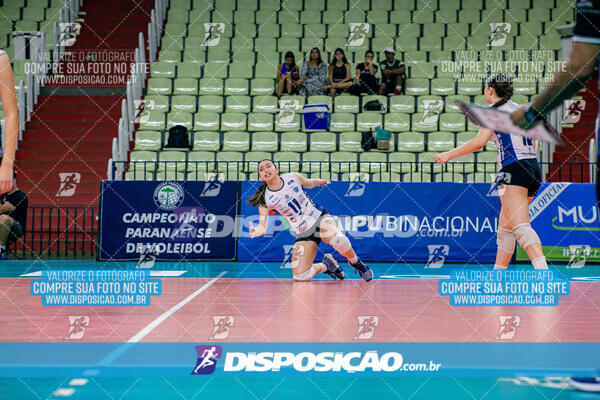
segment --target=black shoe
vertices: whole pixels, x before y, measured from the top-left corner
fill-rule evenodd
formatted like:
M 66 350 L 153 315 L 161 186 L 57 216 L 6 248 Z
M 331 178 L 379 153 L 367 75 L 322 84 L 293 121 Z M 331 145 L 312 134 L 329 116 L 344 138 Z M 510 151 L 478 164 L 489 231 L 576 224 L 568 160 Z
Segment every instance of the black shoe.
M 338 279 L 343 280 L 345 276 L 343 269 L 339 266 L 337 262 L 330 253 L 324 255 L 322 262 L 326 265 L 327 269 L 324 273 L 328 274 L 334 279 Z
M 349 262 L 349 265 L 357 271 L 361 277 L 362 278 L 366 281 L 371 281 L 369 280 L 373 279 L 373 274 L 372 270 L 363 263 L 362 260 L 358 259 L 358 261 L 354 264 L 353 264 Z

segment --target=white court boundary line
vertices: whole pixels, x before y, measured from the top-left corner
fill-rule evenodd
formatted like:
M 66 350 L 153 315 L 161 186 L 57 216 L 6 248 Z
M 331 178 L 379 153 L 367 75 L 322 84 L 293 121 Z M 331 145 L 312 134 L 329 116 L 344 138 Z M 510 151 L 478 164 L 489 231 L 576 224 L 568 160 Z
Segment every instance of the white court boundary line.
M 143 339 L 147 335 L 169 317 L 192 300 L 226 274 L 227 270 L 222 272 L 184 299 L 166 311 L 158 317 L 120 346 L 97 363 L 102 366 L 106 366 L 110 364 L 124 353 L 130 348 L 132 343 L 136 343 Z

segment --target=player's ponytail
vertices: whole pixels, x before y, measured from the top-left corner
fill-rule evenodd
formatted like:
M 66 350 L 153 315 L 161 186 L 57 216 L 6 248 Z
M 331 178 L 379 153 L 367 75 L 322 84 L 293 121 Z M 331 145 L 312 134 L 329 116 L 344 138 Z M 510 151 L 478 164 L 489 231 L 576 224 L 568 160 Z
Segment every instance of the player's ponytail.
M 247 202 L 249 204 L 256 207 L 261 206 L 265 206 L 266 208 L 265 195 L 267 184 L 263 181 L 256 191 L 249 199 Z
M 513 93 L 513 81 L 511 77 L 506 74 L 498 73 L 499 74 L 494 74 L 488 77 L 486 81 L 488 87 L 493 88 L 497 96 L 501 99 L 492 105 L 493 108 L 497 108 L 504 104 L 512 97 Z

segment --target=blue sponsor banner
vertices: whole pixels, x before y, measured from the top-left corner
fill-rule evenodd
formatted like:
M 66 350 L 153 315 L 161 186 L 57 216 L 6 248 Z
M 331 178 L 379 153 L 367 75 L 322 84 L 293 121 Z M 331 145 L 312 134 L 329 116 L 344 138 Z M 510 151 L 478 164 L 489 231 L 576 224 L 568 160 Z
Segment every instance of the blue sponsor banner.
M 149 260 L 234 260 L 236 248 L 235 237 L 235 218 L 237 214 L 237 182 L 129 181 L 102 181 L 102 188 L 100 238 L 97 252 L 99 260 L 138 260 L 145 263 Z
M 414 377 L 418 376 L 439 377 L 574 376 L 593 376 L 598 373 L 599 343 L 387 343 L 379 342 L 357 343 L 247 343 L 221 342 L 217 343 L 0 343 L 0 377 L 7 377 L 135 377 L 195 376 L 199 379 L 213 377 L 260 376 L 293 376 Z
M 497 187 L 491 184 L 429 183 L 333 182 L 325 187 L 306 190 L 308 196 L 338 219 L 342 229 L 350 239 L 357 254 L 365 260 L 386 261 L 427 262 L 427 268 L 441 268 L 444 261 L 455 262 L 489 263 L 495 260 L 497 223 L 500 207 Z M 258 209 L 246 204 L 247 198 L 241 198 L 241 223 L 239 228 L 238 257 L 240 261 L 289 261 L 295 236 L 291 233 L 285 220 L 279 214 L 271 215 L 266 236 L 251 239 L 248 234 L 250 223 L 258 225 Z M 242 182 L 241 193 L 248 197 L 258 188 L 260 182 Z M 324 245 L 319 247 L 325 252 L 334 252 L 330 246 Z
M 529 213 L 532 226 L 539 236 L 547 259 L 567 262 L 570 268 L 582 268 L 587 261 L 600 262 L 600 228 L 595 184 L 569 183 L 547 183 L 542 185 L 536 196 L 529 206 Z M 519 246 L 517 255 L 518 259 L 525 260 L 529 259 Z

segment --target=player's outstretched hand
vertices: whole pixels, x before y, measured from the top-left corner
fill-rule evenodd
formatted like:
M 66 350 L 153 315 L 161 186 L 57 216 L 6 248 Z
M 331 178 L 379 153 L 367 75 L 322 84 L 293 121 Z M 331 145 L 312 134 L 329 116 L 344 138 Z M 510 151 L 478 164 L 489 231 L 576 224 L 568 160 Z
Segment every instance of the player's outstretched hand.
M 534 125 L 529 123 L 525 116 L 525 112 L 526 108 L 525 106 L 522 106 L 519 108 L 510 115 L 510 117 L 514 125 L 518 126 L 523 129 L 530 129 Z
M 251 238 L 253 238 L 264 235 L 266 232 L 266 228 L 260 225 L 256 227 L 250 222 L 250 228 L 249 233 Z
M 439 164 L 444 164 L 450 160 L 452 158 L 449 156 L 449 152 L 443 152 L 434 156 L 434 161 Z
M 322 187 L 327 185 L 330 184 L 330 181 L 322 179 L 315 179 L 316 182 L 318 187 Z

